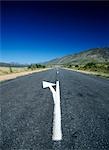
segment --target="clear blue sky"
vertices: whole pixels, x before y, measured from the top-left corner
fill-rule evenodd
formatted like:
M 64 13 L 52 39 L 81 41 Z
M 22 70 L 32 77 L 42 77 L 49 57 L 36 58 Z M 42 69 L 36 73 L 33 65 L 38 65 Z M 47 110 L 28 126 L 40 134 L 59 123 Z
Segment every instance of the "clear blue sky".
M 5 62 L 31 63 L 43 62 L 51 59 L 63 56 L 69 54 L 77 53 L 77 52 L 91 48 L 98 47 L 104 47 L 109 46 L 109 2 L 49 2 L 51 1 L 45 2 L 29 1 L 25 2 L 17 1 L 9 2 L 2 2 L 2 11 L 1 15 L 2 43 L 1 50 L 2 58 L 0 61 Z

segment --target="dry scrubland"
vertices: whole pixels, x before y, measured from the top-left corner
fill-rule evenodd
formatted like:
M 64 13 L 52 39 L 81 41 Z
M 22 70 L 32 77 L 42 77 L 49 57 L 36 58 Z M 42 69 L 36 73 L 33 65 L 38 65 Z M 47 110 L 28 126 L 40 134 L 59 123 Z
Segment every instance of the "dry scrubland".
M 0 75 L 4 75 L 12 73 L 17 73 L 25 71 L 29 70 L 28 69 L 27 67 L 0 67 Z
M 104 77 L 107 78 L 109 78 L 109 63 L 105 64 L 101 63 L 103 64 L 98 64 L 91 62 L 92 63 L 88 63 L 85 65 L 74 65 L 76 66 L 72 65 L 66 66 L 70 69 L 78 72 L 88 73 L 86 74 L 91 74 Z
M 27 67 L 0 67 L 0 81 L 3 81 L 13 79 L 17 77 L 26 75 L 37 72 L 42 71 L 47 69 L 45 68 L 40 68 L 30 69 Z

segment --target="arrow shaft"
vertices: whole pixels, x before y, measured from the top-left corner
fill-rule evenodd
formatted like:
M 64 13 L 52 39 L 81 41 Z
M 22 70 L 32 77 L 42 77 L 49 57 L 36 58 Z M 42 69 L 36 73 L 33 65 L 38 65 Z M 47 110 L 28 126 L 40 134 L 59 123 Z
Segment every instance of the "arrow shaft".
M 52 86 L 54 86 L 55 84 L 43 81 L 43 88 L 45 88 L 49 87 L 53 95 L 54 105 L 54 112 L 53 127 L 53 132 L 52 139 L 56 141 L 61 140 L 62 140 L 62 136 L 61 123 L 61 114 L 60 99 L 60 92 L 59 85 L 59 81 L 56 82 L 56 91 L 55 90 Z
M 55 101 L 54 106 L 54 113 L 53 128 L 53 134 L 52 139 L 57 141 L 58 140 L 62 140 L 62 136 L 61 121 L 61 114 L 60 99 L 60 94 L 59 85 L 59 81 L 57 81 L 56 86 L 56 94 L 55 98 L 57 98 L 53 101 Z

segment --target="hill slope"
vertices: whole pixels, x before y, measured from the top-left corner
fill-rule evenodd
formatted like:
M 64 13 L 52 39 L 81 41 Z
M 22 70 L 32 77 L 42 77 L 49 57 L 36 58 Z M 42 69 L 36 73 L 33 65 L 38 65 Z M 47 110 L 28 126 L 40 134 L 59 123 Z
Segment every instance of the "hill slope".
M 109 48 L 93 48 L 95 49 L 90 49 L 79 53 L 77 54 L 68 55 L 63 57 L 52 60 L 46 63 L 48 65 L 59 65 L 70 64 L 74 65 L 72 64 L 85 64 L 90 62 L 101 63 L 109 62 Z

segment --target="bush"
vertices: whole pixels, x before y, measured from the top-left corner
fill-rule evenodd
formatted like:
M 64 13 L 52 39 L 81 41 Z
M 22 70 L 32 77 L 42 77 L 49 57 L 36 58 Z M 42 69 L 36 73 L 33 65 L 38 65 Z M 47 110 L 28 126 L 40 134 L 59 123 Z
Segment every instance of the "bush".
M 96 68 L 97 67 L 95 63 L 91 62 L 92 63 L 88 63 L 83 67 L 87 69 L 93 68 Z
M 34 70 L 38 68 L 45 68 L 45 66 L 40 64 L 32 64 L 28 66 L 28 69 Z
M 69 68 L 73 67 L 71 66 L 73 65 L 68 65 Z
M 75 65 L 75 67 L 79 67 L 79 65 Z
M 13 71 L 11 65 L 9 68 L 11 74 Z

